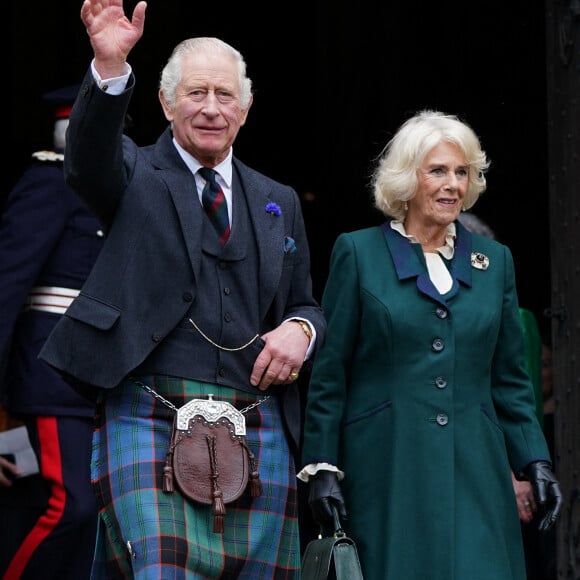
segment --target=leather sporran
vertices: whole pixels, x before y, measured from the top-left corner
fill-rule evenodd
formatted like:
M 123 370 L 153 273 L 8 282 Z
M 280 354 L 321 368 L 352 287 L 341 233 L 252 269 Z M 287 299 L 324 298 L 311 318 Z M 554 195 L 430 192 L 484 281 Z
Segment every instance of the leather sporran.
M 213 506 L 214 523 L 213 532 L 223 533 L 224 529 L 223 519 L 226 512 L 225 505 L 238 499 L 245 491 L 249 482 L 252 498 L 262 495 L 262 488 L 254 456 L 247 445 L 245 419 L 242 413 L 229 403 L 224 401 L 214 401 L 211 394 L 207 399 L 193 399 L 177 410 L 174 421 L 171 444 L 168 451 L 164 473 L 163 491 L 174 492 L 174 484 L 186 498 L 199 503 Z

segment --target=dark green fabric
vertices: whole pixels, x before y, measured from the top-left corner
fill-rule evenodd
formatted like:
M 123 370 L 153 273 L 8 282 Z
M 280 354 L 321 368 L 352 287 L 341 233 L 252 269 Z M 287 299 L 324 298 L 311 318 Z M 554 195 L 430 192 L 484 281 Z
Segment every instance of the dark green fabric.
M 525 365 L 533 385 L 536 408 L 536 414 L 543 429 L 544 423 L 542 383 L 541 375 L 542 361 L 541 363 L 542 350 L 542 343 L 540 331 L 535 315 L 529 310 L 524 308 L 520 308 L 519 312 L 524 334 L 525 358 Z
M 535 411 L 532 386 L 524 364 L 523 334 L 518 309 L 513 259 L 509 249 L 497 242 L 459 229 L 455 257 L 448 264 L 455 283 L 450 293 L 441 297 L 430 282 L 424 264 L 403 237 L 391 230 L 391 236 L 377 227 L 340 235 L 333 249 L 330 271 L 322 302 L 328 322 L 327 338 L 315 360 L 308 391 L 302 465 L 326 461 L 342 469 L 346 475 L 341 484 L 347 508 L 349 536 L 356 542 L 365 580 L 525 580 L 525 571 L 521 533 L 509 467 L 516 472 L 531 461 L 550 457 Z M 490 260 L 487 270 L 472 264 L 471 253 L 482 253 Z

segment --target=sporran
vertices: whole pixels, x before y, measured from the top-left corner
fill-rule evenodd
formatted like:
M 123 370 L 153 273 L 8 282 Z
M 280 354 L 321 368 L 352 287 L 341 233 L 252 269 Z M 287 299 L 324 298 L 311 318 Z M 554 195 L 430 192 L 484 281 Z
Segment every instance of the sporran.
M 249 485 L 252 498 L 261 496 L 263 491 L 255 458 L 247 444 L 244 413 L 266 401 L 269 395 L 240 410 L 226 401 L 215 401 L 212 394 L 208 394 L 208 399 L 194 399 L 179 408 L 135 377 L 128 377 L 134 382 L 175 412 L 171 439 L 163 474 L 163 492 L 173 493 L 176 487 L 184 497 L 197 503 L 213 506 L 214 525 L 212 530 L 216 533 L 224 533 L 225 505 L 237 500 Z

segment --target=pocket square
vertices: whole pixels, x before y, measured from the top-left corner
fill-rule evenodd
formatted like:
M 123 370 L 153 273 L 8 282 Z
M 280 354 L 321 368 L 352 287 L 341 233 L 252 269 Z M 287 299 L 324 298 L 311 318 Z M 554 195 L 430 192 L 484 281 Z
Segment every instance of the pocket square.
M 292 253 L 296 251 L 297 249 L 295 244 L 295 240 L 291 237 L 286 235 L 285 239 L 284 248 L 284 253 Z

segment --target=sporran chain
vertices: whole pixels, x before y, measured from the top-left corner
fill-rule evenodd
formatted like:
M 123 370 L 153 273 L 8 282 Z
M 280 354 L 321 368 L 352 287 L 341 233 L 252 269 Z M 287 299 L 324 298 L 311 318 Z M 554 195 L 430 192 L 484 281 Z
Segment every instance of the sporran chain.
M 153 389 L 149 386 L 145 384 L 141 381 L 134 377 L 128 377 L 131 381 L 141 387 L 159 401 L 169 408 L 176 412 L 179 410 L 175 405 L 158 393 Z M 244 408 L 239 411 L 240 413 L 244 414 L 248 412 L 254 408 L 258 406 L 270 398 L 270 395 L 267 395 L 262 398 Z
M 246 348 L 252 344 L 255 340 L 259 338 L 259 334 L 256 334 L 253 338 L 243 345 L 236 347 L 225 347 L 215 342 L 202 331 L 191 318 L 187 318 L 192 325 L 205 340 L 217 348 L 224 351 L 230 352 L 234 352 L 242 350 Z

